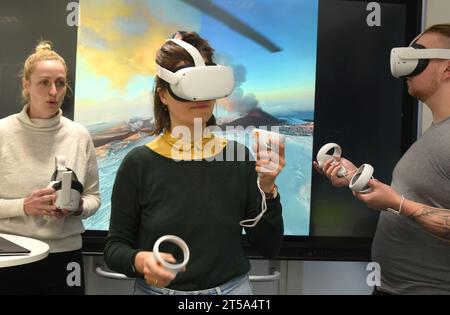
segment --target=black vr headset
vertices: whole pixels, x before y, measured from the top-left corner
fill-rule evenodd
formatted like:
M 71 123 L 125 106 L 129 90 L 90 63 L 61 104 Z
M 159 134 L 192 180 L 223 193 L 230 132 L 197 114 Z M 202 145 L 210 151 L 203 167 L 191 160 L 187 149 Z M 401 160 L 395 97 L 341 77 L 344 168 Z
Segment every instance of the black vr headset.
M 397 47 L 392 49 L 391 52 L 390 62 L 392 75 L 397 78 L 400 78 L 416 76 L 424 71 L 428 65 L 430 59 L 450 59 L 450 49 L 436 49 L 438 48 L 428 49 L 422 45 L 416 43 L 416 41 L 424 34 L 422 33 L 413 40 L 409 47 Z
M 55 204 L 58 209 L 63 209 L 71 211 L 75 211 L 79 209 L 79 202 L 84 189 L 83 190 L 83 185 L 79 182 L 77 177 L 74 171 L 69 168 L 65 168 L 65 157 L 61 156 L 55 156 L 55 170 L 51 178 L 51 182 L 47 187 L 55 189 L 56 193 L 56 200 Z
M 194 60 L 194 66 L 190 65 L 180 67 L 173 72 L 157 65 L 157 76 L 163 80 L 170 84 L 169 91 L 174 98 L 183 101 L 202 101 L 220 99 L 230 95 L 234 87 L 234 76 L 232 68 L 220 65 L 206 65 L 203 58 L 198 50 L 190 44 L 180 39 L 167 39 L 171 41 L 187 50 Z

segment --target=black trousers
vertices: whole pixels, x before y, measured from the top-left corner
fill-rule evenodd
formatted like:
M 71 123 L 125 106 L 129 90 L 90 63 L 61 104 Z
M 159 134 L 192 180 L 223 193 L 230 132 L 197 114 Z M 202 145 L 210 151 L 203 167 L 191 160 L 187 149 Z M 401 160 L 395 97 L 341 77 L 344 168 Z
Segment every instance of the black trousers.
M 49 254 L 47 258 L 33 263 L 11 267 L 4 268 L 0 268 L 0 295 L 16 295 L 20 294 L 37 295 L 83 295 L 85 291 L 84 284 L 84 271 L 81 250 L 66 252 Z

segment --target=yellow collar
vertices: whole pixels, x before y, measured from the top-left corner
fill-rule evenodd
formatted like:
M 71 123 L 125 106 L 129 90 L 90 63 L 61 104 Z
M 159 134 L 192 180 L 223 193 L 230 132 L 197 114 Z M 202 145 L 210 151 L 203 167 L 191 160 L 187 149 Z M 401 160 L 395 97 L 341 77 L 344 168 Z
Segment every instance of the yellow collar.
M 165 157 L 178 161 L 182 160 L 185 161 L 200 160 L 210 158 L 221 152 L 227 146 L 227 139 L 216 136 L 206 129 L 202 138 L 193 142 L 188 142 L 183 140 L 182 137 L 174 137 L 169 130 L 146 145 L 147 147 L 159 154 Z

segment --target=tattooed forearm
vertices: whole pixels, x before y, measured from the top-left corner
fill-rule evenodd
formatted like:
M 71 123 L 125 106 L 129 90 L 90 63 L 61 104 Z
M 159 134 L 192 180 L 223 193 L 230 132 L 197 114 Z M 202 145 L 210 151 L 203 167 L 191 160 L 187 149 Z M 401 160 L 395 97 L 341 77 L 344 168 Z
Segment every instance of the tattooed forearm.
M 450 210 L 434 208 L 425 206 L 423 208 L 411 215 L 411 218 L 417 222 L 421 225 L 428 231 L 439 238 L 448 242 L 450 242 Z

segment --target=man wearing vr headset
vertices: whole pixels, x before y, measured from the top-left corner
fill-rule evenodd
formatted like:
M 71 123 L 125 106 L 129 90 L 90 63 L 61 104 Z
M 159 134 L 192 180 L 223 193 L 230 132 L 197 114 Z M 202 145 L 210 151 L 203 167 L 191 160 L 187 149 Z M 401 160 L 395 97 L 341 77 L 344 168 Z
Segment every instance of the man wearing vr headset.
M 123 160 L 117 174 L 112 195 L 112 207 L 109 234 L 105 250 L 105 261 L 111 269 L 136 278 L 135 294 L 253 294 L 248 276 L 250 265 L 241 246 L 242 225 L 243 219 L 254 218 L 261 210 L 261 195 L 257 185 L 257 176 L 264 164 L 264 160 L 251 161 L 249 150 L 236 142 L 220 138 L 208 132 L 207 126 L 215 125 L 213 110 L 216 99 L 230 95 L 234 85 L 233 73 L 230 68 L 213 64 L 213 50 L 206 41 L 194 32 L 178 32 L 174 38 L 165 42 L 156 54 L 157 72 L 154 96 L 155 135 L 161 135 L 146 146 L 134 149 Z M 279 147 L 278 152 L 273 151 L 267 154 L 276 154 L 280 163 L 276 168 L 261 175 L 258 182 L 265 195 L 267 211 L 251 225 L 246 225 L 245 231 L 249 241 L 262 255 L 272 257 L 277 255 L 282 240 L 283 228 L 280 198 L 274 182 L 284 165 L 284 144 L 276 143 Z M 167 234 L 176 235 L 185 241 L 190 250 L 190 259 L 185 271 L 174 274 L 155 261 L 152 251 L 153 245 L 162 236 Z M 236 154 L 245 151 L 246 161 L 217 160 L 213 158 L 230 150 Z M 175 130 L 181 127 L 190 135 L 186 138 L 179 137 Z M 166 252 L 163 258 L 174 263 L 174 257 Z M 174 157 L 181 150 L 183 159 L 177 161 Z M 196 127 L 200 127 L 200 137 L 195 139 Z M 194 123 L 201 119 L 199 126 Z M 214 149 L 205 150 L 208 146 Z
M 431 26 L 416 38 L 409 47 L 393 49 L 391 55 L 391 73 L 398 78 L 405 77 L 410 95 L 425 103 L 433 113 L 433 124 L 409 149 L 395 167 L 391 187 L 376 180 L 369 181 L 369 185 L 374 191 L 365 194 L 354 193 L 355 197 L 367 204 L 369 208 L 390 210 L 381 212 L 372 248 L 372 261 L 379 263 L 381 268 L 381 286 L 375 289 L 374 294 L 450 294 L 450 69 L 450 23 Z M 331 181 L 334 186 L 348 186 L 348 181 L 336 175 L 342 165 L 352 173 L 357 169 L 350 161 L 343 159 L 331 166 L 331 160 L 324 164 L 324 172 Z
M 61 107 L 69 87 L 67 80 L 67 66 L 63 58 L 53 50 L 50 42 L 41 42 L 25 62 L 22 74 L 22 93 L 25 104 L 21 112 L 7 117 L 0 120 L 0 232 L 39 239 L 49 245 L 50 253 L 46 258 L 35 263 L 0 269 L 0 294 L 84 294 L 83 260 L 81 251 L 83 227 L 82 220 L 94 214 L 100 206 L 99 183 L 95 151 L 92 141 L 86 128 L 62 116 Z M 55 168 L 55 156 L 65 155 L 67 164 L 78 176 L 79 184 L 85 187 L 78 207 L 72 213 L 65 208 L 59 209 L 56 205 L 59 200 L 54 187 L 48 187 Z M 79 266 L 75 270 L 70 266 Z

